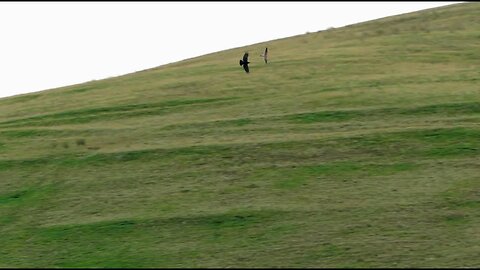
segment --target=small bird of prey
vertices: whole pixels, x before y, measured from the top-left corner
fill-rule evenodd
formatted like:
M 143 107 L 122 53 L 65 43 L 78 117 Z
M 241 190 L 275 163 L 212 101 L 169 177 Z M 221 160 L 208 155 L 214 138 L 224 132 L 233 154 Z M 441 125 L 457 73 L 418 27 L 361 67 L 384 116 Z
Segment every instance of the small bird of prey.
M 240 66 L 244 66 L 243 67 L 247 74 L 248 72 L 249 74 L 249 69 L 248 64 L 251 62 L 248 62 L 248 54 L 249 56 L 248 52 L 246 52 L 243 57 L 243 61 L 242 58 L 239 62 Z
M 268 54 L 268 49 L 266 46 L 264 53 L 260 55 L 260 56 L 264 58 L 265 63 L 267 63 L 268 58 L 267 60 Z

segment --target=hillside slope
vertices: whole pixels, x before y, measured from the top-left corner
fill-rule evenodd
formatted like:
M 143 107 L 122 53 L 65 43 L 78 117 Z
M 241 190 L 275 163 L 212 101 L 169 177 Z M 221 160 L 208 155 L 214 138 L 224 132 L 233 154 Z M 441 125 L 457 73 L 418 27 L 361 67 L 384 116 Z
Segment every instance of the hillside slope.
M 118 77 L 29 94 L 0 99 L 0 267 L 480 267 L 480 126 L 480 15 L 480 3 L 464 3 L 236 48 Z M 237 63 L 245 51 L 250 51 L 250 73 L 246 74 Z M 270 63 L 265 65 L 260 55 L 266 45 L 270 50 Z

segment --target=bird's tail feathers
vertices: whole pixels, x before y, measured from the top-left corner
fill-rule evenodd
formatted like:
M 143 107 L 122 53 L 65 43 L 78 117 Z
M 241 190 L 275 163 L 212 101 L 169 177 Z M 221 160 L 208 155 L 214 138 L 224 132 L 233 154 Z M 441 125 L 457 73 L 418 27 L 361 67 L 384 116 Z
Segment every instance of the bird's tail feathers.
M 239 63 L 241 67 L 243 64 L 243 60 L 240 60 Z

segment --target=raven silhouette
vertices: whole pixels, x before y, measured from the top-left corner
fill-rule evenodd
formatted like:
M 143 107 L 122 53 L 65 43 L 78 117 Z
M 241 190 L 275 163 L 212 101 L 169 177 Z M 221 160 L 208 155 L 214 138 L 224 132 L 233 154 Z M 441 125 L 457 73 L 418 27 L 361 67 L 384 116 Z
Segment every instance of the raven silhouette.
M 260 56 L 264 58 L 265 63 L 267 63 L 268 58 L 267 60 L 268 54 L 268 49 L 266 46 L 264 53 L 260 55 Z
M 246 52 L 243 57 L 243 61 L 242 58 L 239 62 L 240 66 L 244 66 L 243 67 L 247 74 L 248 72 L 249 74 L 249 69 L 248 64 L 251 62 L 248 62 L 248 55 L 250 55 Z

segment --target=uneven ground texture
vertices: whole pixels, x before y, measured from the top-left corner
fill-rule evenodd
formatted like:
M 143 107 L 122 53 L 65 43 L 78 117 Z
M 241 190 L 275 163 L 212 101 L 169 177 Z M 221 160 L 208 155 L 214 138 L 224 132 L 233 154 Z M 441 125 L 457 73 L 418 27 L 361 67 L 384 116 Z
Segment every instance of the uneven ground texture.
M 0 267 L 376 267 L 480 267 L 480 86 L 480 3 L 463 3 L 232 49 L 118 77 L 13 97 L 0 99 Z M 246 50 L 250 52 L 250 73 L 246 74 L 237 62 Z M 268 45 L 271 61 L 266 65 L 260 55 Z

